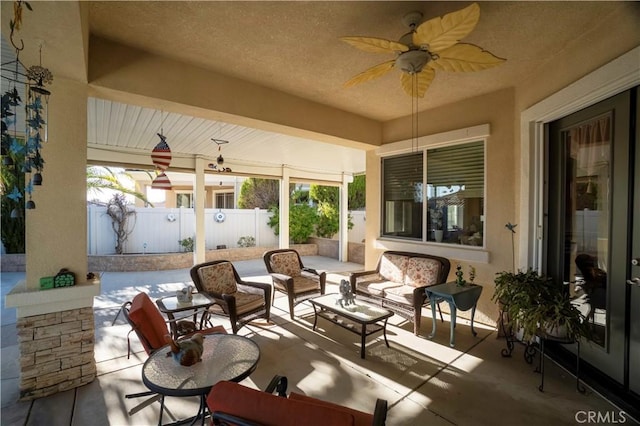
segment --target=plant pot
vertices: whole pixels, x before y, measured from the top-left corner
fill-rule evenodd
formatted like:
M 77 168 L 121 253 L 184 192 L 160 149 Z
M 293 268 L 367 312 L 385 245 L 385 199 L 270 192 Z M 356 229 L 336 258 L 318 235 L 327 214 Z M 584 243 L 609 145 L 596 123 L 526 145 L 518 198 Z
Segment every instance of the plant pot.
M 442 242 L 443 238 L 443 235 L 444 231 L 442 230 L 434 230 L 434 237 L 436 242 Z
M 567 337 L 567 329 L 566 325 L 562 324 L 562 325 L 553 326 L 549 325 L 546 325 L 544 329 L 547 336 L 548 336 L 560 339 L 566 339 Z

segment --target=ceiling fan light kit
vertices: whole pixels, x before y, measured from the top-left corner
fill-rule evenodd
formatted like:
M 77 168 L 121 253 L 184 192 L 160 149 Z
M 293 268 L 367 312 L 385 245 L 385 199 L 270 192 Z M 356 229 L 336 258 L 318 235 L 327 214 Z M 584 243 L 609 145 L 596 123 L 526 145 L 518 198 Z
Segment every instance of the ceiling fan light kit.
M 475 28 L 480 16 L 480 8 L 476 2 L 465 8 L 418 24 L 422 18 L 422 12 L 410 12 L 403 17 L 403 23 L 410 28 L 410 32 L 401 37 L 398 42 L 372 37 L 341 37 L 343 41 L 363 51 L 374 53 L 391 53 L 396 55 L 396 59 L 379 64 L 360 73 L 345 83 L 346 88 L 383 76 L 395 67 L 401 70 L 401 83 L 404 90 L 411 97 L 423 97 L 434 78 L 436 70 L 451 72 L 467 72 L 478 71 L 497 66 L 505 61 L 475 45 L 459 42 Z

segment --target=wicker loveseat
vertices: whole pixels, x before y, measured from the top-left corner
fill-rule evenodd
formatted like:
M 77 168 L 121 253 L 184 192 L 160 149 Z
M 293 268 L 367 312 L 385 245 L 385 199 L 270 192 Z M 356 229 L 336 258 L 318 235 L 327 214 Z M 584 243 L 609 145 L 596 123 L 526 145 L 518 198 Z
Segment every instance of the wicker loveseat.
M 369 301 L 386 308 L 414 323 L 414 334 L 418 335 L 421 319 L 421 310 L 429 301 L 425 291 L 425 287 L 446 282 L 450 269 L 450 263 L 448 259 L 442 257 L 425 254 L 399 251 L 385 251 L 380 257 L 375 270 L 351 273 L 350 278 L 351 286 L 357 295 Z

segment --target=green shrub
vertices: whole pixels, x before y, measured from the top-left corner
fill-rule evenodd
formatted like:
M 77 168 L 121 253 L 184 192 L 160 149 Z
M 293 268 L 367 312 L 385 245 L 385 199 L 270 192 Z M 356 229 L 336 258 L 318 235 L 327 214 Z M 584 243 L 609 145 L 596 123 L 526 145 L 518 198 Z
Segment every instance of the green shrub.
M 289 213 L 289 232 L 290 240 L 297 244 L 306 243 L 311 235 L 313 235 L 318 218 L 315 208 L 305 204 L 298 204 L 291 206 Z M 279 235 L 279 207 L 273 207 L 268 210 L 273 214 L 267 224 L 274 230 L 275 235 Z

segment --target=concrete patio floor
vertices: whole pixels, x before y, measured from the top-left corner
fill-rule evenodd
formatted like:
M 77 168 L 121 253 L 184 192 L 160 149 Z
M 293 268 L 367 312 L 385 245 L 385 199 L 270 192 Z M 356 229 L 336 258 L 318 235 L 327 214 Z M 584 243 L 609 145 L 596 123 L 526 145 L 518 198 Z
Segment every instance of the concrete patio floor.
M 600 413 L 619 420 L 619 410 L 588 387 L 585 394 L 577 393 L 575 378 L 549 360 L 546 362 L 545 392 L 538 391 L 540 376 L 523 358 L 523 347 L 518 345 L 512 358 L 503 358 L 504 339 L 498 339 L 494 327 L 476 324 L 477 337 L 472 337 L 468 321 L 458 320 L 455 349 L 449 347 L 449 322 L 439 323 L 434 340 L 425 339 L 432 327 L 430 312 L 424 309 L 420 336 L 414 336 L 411 324 L 397 316 L 391 317 L 387 332 L 390 348 L 386 347 L 381 334 L 368 337 L 365 361 L 359 358 L 359 336 L 319 319 L 317 331 L 312 331 L 313 309 L 306 303 L 297 306 L 295 321 L 290 320 L 285 297 L 278 292 L 272 311 L 272 325 L 247 325 L 237 333 L 254 340 L 260 347 L 261 357 L 255 372 L 242 382 L 246 386 L 263 389 L 274 374 L 287 375 L 290 390 L 372 413 L 377 398 L 387 399 L 389 405 L 387 425 L 572 425 L 586 422 L 589 413 Z M 15 310 L 2 308 L 2 375 L 0 425 L 155 425 L 158 419 L 159 404 L 153 404 L 130 417 L 126 412 L 142 401 L 123 398 L 125 394 L 146 390 L 141 380 L 141 367 L 147 357 L 134 334 L 131 339 L 135 354 L 127 359 L 127 334 L 130 328 L 121 317 L 112 325 L 121 305 L 140 291 L 148 292 L 153 299 L 174 291 L 191 282 L 188 270 L 125 273 L 107 272 L 102 276 L 102 293 L 94 302 L 96 329 L 95 355 L 98 373 L 97 379 L 89 385 L 33 401 L 19 402 L 19 357 L 15 327 Z M 341 262 L 318 256 L 303 257 L 304 265 L 329 271 L 327 292 L 337 292 L 337 284 L 346 272 L 361 270 L 363 265 Z M 261 260 L 233 262 L 242 276 L 254 281 L 271 282 Z M 166 405 L 177 418 L 187 418 L 197 412 L 198 398 L 166 398 Z M 20 273 L 2 273 L 2 297 L 25 275 Z M 231 329 L 227 318 L 215 318 L 216 323 Z M 634 420 L 626 418 L 626 424 L 637 424 Z

